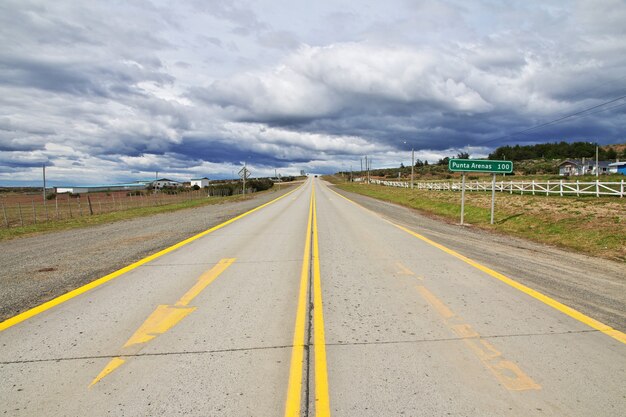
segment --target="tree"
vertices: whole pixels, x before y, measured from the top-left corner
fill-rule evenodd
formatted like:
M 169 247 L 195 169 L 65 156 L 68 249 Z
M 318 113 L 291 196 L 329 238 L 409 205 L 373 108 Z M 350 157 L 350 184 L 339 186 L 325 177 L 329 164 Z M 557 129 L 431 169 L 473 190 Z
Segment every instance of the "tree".
M 458 159 L 468 159 L 470 158 L 470 154 L 466 152 L 459 152 L 456 157 Z
M 403 163 L 401 163 L 400 166 L 401 169 L 404 169 L 405 167 Z
M 437 164 L 440 165 L 448 165 L 449 159 L 451 158 L 447 157 L 445 157 L 443 158 L 438 160 Z
M 612 148 L 608 149 L 605 154 L 605 159 L 608 160 L 612 160 L 617 158 L 617 152 Z

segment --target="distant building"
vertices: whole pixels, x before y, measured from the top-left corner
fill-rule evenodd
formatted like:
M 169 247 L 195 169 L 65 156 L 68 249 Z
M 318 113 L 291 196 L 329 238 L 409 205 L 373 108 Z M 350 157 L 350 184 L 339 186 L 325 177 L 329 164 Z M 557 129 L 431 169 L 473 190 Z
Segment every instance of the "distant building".
M 563 161 L 559 165 L 559 175 L 566 176 L 589 175 L 596 175 L 596 163 L 593 159 L 588 159 L 583 158 L 582 160 L 572 159 Z M 598 165 L 597 167 L 600 174 L 609 174 L 609 169 L 610 161 L 598 161 Z
M 201 178 L 193 178 L 192 177 L 190 186 L 192 187 L 196 185 L 201 188 L 204 188 L 209 186 L 210 181 L 208 178 L 204 177 Z
M 154 181 L 152 181 L 151 186 L 157 189 L 167 188 L 171 187 L 171 188 L 183 186 L 181 182 L 171 180 L 166 178 L 162 178 Z
M 146 184 L 136 183 L 114 184 L 89 185 L 81 186 L 67 186 L 55 187 L 55 191 L 57 194 L 68 193 L 77 194 L 93 192 L 116 191 L 128 191 L 143 190 L 147 188 Z
M 609 163 L 609 172 L 612 173 L 616 173 L 626 175 L 626 162 L 617 162 L 613 163 Z

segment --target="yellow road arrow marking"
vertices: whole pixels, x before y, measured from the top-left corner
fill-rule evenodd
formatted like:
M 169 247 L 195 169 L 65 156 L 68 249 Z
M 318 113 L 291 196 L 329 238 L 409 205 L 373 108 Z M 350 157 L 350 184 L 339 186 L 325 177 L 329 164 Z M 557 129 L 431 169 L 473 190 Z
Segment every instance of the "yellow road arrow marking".
M 123 346 L 125 348 L 137 344 L 145 343 L 153 339 L 158 335 L 164 333 L 174 326 L 185 317 L 196 309 L 195 307 L 180 307 L 165 305 L 159 305 L 156 310 L 152 313 Z
M 90 387 L 94 385 L 98 382 L 103 378 L 123 364 L 125 360 L 118 357 L 116 357 L 111 360 L 100 373 L 91 383 L 89 386 Z
M 196 297 L 212 282 L 231 265 L 235 262 L 236 258 L 226 258 L 221 260 L 212 268 L 201 275 L 197 283 L 178 300 L 175 305 L 160 305 L 150 315 L 128 340 L 122 347 L 125 349 L 148 342 L 157 336 L 166 332 L 173 327 L 197 308 L 186 306 Z M 122 365 L 126 361 L 118 357 L 111 360 L 89 386 L 91 387 Z

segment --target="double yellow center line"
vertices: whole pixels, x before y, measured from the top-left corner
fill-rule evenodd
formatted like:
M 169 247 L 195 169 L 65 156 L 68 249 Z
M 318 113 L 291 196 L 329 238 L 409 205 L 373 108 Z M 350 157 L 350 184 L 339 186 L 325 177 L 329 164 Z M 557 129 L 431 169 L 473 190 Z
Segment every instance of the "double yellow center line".
M 315 189 L 313 185 L 311 194 L 305 244 L 301 274 L 292 352 L 289 380 L 285 410 L 285 417 L 300 417 L 302 401 L 304 358 L 304 350 L 306 343 L 306 308 L 308 296 L 308 285 L 311 272 L 312 272 L 313 316 L 314 369 L 315 387 L 315 416 L 320 417 L 330 417 L 330 412 L 326 355 L 320 268 Z

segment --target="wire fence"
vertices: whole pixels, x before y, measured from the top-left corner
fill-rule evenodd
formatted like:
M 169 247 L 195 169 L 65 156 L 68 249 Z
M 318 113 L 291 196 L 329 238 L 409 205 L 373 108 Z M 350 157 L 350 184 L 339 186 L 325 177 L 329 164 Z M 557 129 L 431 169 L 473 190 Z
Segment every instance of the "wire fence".
M 44 199 L 42 195 L 17 195 L 0 197 L 0 221 L 5 228 L 22 227 L 50 221 L 57 221 L 147 207 L 155 207 L 195 200 L 205 199 L 209 196 L 221 197 L 228 195 L 224 193 L 210 193 L 206 190 L 190 190 L 170 195 L 166 192 L 149 193 L 141 192 L 121 192 L 82 194 L 57 194 L 51 199 Z M 246 193 L 254 193 L 256 189 L 247 189 Z
M 520 194 L 541 195 L 553 195 L 564 196 L 568 195 L 583 196 L 593 196 L 597 197 L 606 196 L 613 196 L 622 198 L 625 196 L 626 184 L 624 180 L 607 182 L 605 181 L 577 182 L 568 182 L 563 180 L 557 181 L 536 181 L 495 181 L 495 191 Z M 422 190 L 445 191 L 461 191 L 462 186 L 462 182 L 414 182 L 414 188 Z M 492 181 L 466 181 L 465 186 L 466 191 L 492 191 Z M 410 182 L 378 180 L 370 180 L 372 184 L 405 188 L 410 188 Z

